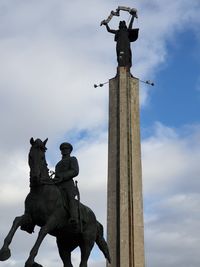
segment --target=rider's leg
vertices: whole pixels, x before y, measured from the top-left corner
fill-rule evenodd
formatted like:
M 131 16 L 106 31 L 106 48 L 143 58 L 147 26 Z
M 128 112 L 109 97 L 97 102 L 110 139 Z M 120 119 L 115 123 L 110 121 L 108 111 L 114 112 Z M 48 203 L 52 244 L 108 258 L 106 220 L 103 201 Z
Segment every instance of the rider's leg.
M 69 204 L 70 214 L 71 220 L 73 220 L 78 223 L 78 208 L 77 201 L 75 199 L 71 199 L 69 200 Z

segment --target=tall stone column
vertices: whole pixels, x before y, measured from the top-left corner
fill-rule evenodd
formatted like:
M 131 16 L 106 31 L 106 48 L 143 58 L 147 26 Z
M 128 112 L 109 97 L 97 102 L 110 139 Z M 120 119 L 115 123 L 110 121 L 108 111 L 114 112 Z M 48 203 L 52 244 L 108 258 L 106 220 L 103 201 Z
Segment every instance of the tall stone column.
M 118 71 L 117 76 L 109 81 L 109 141 L 108 164 L 108 234 L 108 243 L 112 260 L 111 267 L 144 267 L 144 237 L 143 214 L 142 185 L 141 162 L 140 126 L 139 111 L 139 81 L 131 76 L 129 68 L 125 67 L 118 67 Z

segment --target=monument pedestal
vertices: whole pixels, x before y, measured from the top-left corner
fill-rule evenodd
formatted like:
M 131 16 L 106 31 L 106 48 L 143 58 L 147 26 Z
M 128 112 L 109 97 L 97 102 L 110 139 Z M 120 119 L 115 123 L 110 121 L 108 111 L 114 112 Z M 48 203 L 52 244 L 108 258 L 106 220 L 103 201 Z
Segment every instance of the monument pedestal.
M 118 67 L 118 71 L 117 76 L 109 81 L 109 141 L 108 164 L 108 237 L 107 236 L 112 262 L 108 267 L 144 267 L 144 237 L 143 214 L 142 185 L 141 162 L 140 130 L 139 111 L 139 80 L 132 77 L 129 70 L 125 67 Z

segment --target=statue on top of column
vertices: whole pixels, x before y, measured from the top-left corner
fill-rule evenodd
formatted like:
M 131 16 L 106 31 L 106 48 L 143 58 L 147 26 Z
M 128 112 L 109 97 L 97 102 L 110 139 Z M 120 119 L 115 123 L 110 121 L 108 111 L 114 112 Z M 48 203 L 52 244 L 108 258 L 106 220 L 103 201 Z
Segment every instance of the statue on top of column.
M 126 67 L 131 68 L 132 64 L 132 56 L 130 43 L 135 41 L 138 39 L 138 35 L 139 29 L 132 29 L 133 23 L 135 16 L 137 19 L 137 10 L 133 8 L 122 7 L 118 7 L 118 8 L 115 13 L 113 10 L 108 18 L 108 19 L 102 21 L 100 25 L 105 25 L 108 32 L 115 34 L 116 47 L 117 59 L 119 68 L 120 67 Z M 125 21 L 120 21 L 118 30 L 111 29 L 108 25 L 109 21 L 111 20 L 113 16 L 119 16 L 120 9 L 121 10 L 127 11 L 132 15 L 128 28 Z

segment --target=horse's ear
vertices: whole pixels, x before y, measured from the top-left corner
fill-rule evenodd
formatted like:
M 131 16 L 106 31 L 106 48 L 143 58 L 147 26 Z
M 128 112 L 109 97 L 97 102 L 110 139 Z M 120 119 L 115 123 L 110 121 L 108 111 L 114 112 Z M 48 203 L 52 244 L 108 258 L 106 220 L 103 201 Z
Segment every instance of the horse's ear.
M 31 145 L 33 145 L 35 141 L 34 141 L 33 137 L 31 137 L 30 142 Z
M 48 138 L 43 141 L 43 143 L 45 147 L 48 140 Z

